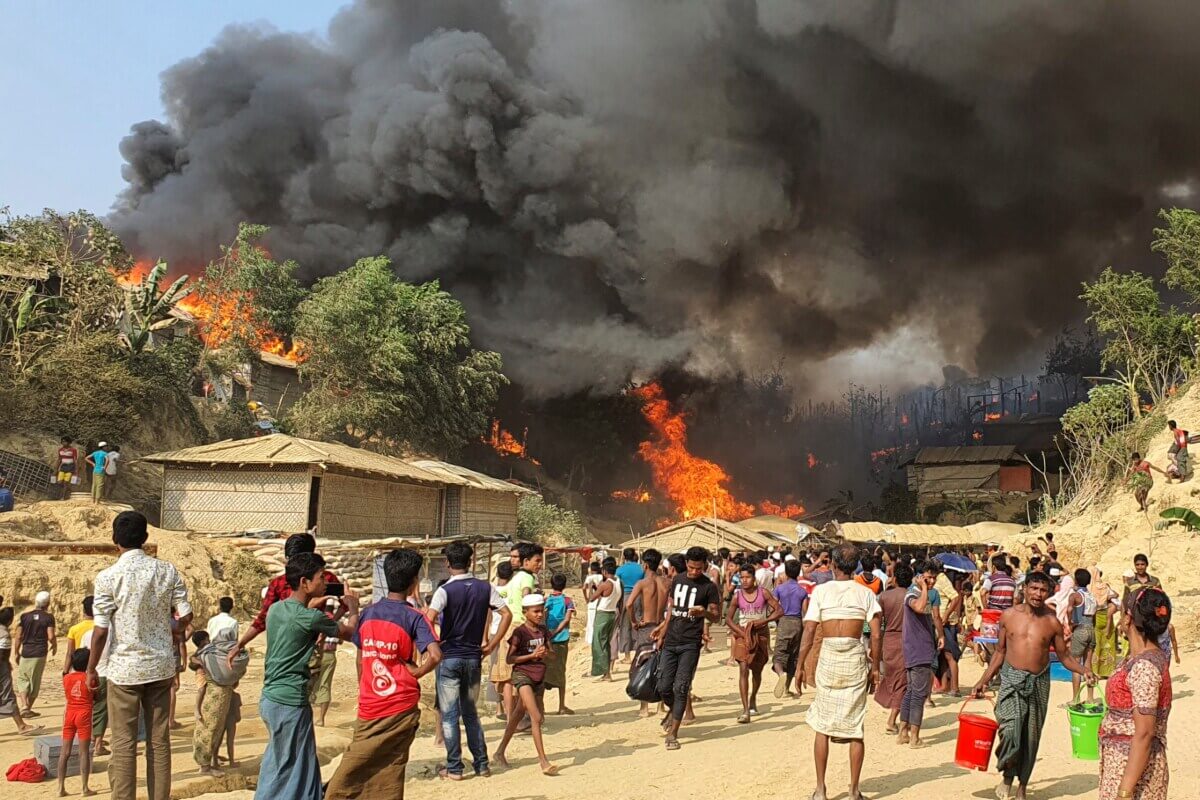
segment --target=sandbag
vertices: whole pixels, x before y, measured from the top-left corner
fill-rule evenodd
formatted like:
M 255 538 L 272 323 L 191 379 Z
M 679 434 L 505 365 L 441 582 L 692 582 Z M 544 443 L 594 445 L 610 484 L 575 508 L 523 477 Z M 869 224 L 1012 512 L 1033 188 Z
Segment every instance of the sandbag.
M 657 687 L 657 676 L 661 654 L 659 650 L 641 651 L 635 658 L 634 664 L 631 666 L 629 679 L 626 688 L 626 694 L 630 699 L 642 702 L 657 702 L 660 698 Z

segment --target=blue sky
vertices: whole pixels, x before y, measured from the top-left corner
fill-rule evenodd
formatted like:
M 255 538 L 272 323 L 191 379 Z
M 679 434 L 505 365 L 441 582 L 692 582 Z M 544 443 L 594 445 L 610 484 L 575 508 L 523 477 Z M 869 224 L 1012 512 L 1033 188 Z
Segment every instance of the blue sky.
M 121 188 L 119 142 L 134 122 L 162 116 L 158 74 L 179 60 L 197 54 L 229 23 L 264 21 L 286 31 L 322 31 L 341 4 L 309 0 L 247 0 L 72 2 L 61 0 L 0 0 L 0 61 L 4 73 L 0 87 L 0 206 L 9 205 L 14 213 L 36 213 L 46 206 L 66 211 L 81 208 L 104 214 Z

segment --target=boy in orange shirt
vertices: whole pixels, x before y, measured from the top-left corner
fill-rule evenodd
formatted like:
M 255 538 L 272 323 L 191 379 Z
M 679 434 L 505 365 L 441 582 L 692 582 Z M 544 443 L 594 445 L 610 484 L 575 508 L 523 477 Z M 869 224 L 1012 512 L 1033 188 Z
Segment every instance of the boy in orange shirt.
M 66 797 L 65 777 L 75 738 L 80 740 L 80 762 L 83 796 L 91 796 L 96 793 L 88 787 L 92 758 L 91 745 L 93 695 L 87 683 L 86 670 L 90 653 L 90 648 L 82 647 L 74 650 L 71 661 L 71 671 L 63 677 L 64 694 L 66 699 L 61 749 L 57 768 L 59 797 Z

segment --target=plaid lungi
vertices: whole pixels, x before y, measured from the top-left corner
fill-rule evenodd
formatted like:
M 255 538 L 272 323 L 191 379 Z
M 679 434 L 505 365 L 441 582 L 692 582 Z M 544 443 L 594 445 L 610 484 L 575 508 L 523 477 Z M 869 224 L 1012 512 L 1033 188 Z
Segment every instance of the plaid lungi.
M 829 637 L 824 639 L 817 662 L 815 675 L 816 693 L 806 717 L 807 724 L 816 732 L 838 739 L 862 739 L 864 735 L 869 669 L 867 651 L 860 637 Z

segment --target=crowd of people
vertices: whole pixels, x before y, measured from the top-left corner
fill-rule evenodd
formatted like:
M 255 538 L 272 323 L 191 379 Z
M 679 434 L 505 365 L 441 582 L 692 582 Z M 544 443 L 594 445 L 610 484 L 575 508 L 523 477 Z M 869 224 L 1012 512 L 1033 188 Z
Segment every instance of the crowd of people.
M 65 797 L 67 762 L 78 747 L 82 793 L 88 796 L 93 759 L 105 755 L 113 800 L 133 800 L 140 725 L 144 725 L 147 794 L 153 800 L 171 796 L 170 739 L 181 673 L 195 673 L 193 757 L 201 773 L 218 777 L 234 760 L 248 645 L 263 633 L 267 636 L 259 712 L 268 734 L 255 796 L 303 800 L 402 797 L 409 752 L 418 730 L 422 678 L 432 674 L 444 781 L 464 780 L 463 731 L 475 777 L 509 766 L 507 751 L 517 732 L 528 731 L 543 774 L 556 775 L 543 728 L 546 690 L 558 690 L 556 714 L 573 714 L 567 703 L 568 659 L 575 609 L 564 574 L 545 574 L 543 548 L 519 542 L 489 580 L 476 576 L 476 554 L 467 542 L 451 542 L 444 551 L 446 577 L 428 597 L 421 593 L 421 575 L 430 567 L 416 550 L 396 549 L 383 558 L 384 596 L 366 606 L 324 563 L 311 533 L 292 535 L 285 544 L 286 571 L 269 581 L 257 617 L 242 627 L 227 596 L 203 626 L 196 624 L 183 578 L 171 564 L 145 554 L 146 518 L 126 510 L 112 524 L 118 560 L 99 574 L 66 638 L 62 675 L 65 703 L 58 783 Z M 1165 733 L 1171 702 L 1170 657 L 1178 658 L 1169 599 L 1140 554 L 1117 591 L 1097 568 L 1067 570 L 1047 534 L 1024 570 L 1016 557 L 990 548 L 986 555 L 932 559 L 845 544 L 812 553 L 786 547 L 773 552 L 733 553 L 693 547 L 680 554 L 630 550 L 588 565 L 584 586 L 591 677 L 611 681 L 616 663 L 633 672 L 654 655 L 657 703 L 641 700 L 640 716 L 659 715 L 666 750 L 680 750 L 680 729 L 694 718 L 693 678 L 716 625 L 724 625 L 731 645 L 726 663 L 737 667 L 740 705 L 736 725 L 754 721 L 763 672 L 771 665 L 776 699 L 812 694 L 805 722 L 814 731 L 815 800 L 827 797 L 826 771 L 833 744 L 848 744 L 851 800 L 859 800 L 869 698 L 889 710 L 885 731 L 904 747 L 922 748 L 924 715 L 936 692 L 960 697 L 958 660 L 973 652 L 985 668 L 971 695 L 997 694 L 999 797 L 1026 796 L 1049 708 L 1049 664 L 1055 658 L 1076 677 L 1075 697 L 1105 678 L 1107 709 L 1100 735 L 1102 800 L 1165 799 L 1167 783 Z M 43 591 L 17 620 L 12 608 L 0 609 L 0 714 L 11 715 L 20 733 L 32 736 L 46 660 L 59 656 L 49 595 Z M 351 742 L 326 786 L 322 784 L 314 729 L 325 721 L 340 642 L 350 642 L 358 649 L 357 722 Z M 490 753 L 481 721 L 480 688 L 489 682 L 505 729 Z
M 92 451 L 80 458 L 80 448 L 75 445 L 71 437 L 65 436 L 61 440 L 51 472 L 52 495 L 57 494 L 57 499 L 67 499 L 75 488 L 85 481 L 84 474 L 88 476 L 93 502 L 98 503 L 111 498 L 118 479 L 121 450 L 119 446 L 101 440 Z

